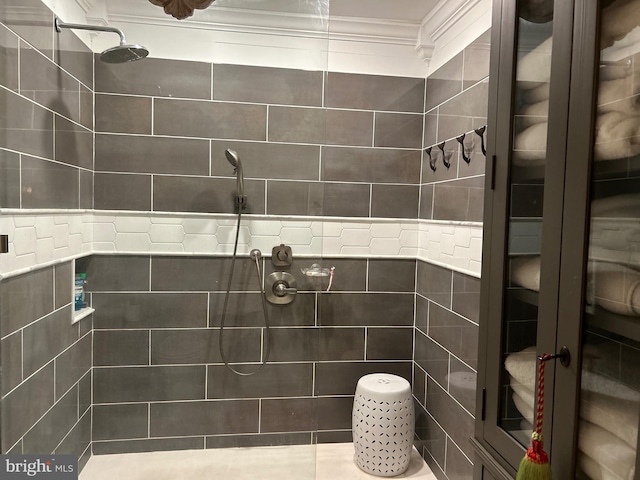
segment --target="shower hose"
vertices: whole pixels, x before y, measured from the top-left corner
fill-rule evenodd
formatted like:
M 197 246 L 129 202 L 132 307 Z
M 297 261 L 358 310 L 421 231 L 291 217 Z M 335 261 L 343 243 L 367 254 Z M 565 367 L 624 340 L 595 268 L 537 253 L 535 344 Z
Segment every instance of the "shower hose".
M 262 302 L 265 328 L 264 337 L 264 360 L 261 348 L 261 363 L 258 368 L 250 372 L 242 372 L 237 370 L 231 366 L 225 354 L 224 345 L 224 331 L 228 305 L 237 253 L 241 220 L 241 210 L 239 207 L 237 218 L 236 232 L 231 265 L 223 306 L 220 325 L 219 342 L 220 353 L 225 366 L 229 370 L 234 373 L 241 376 L 248 376 L 256 374 L 264 368 L 268 361 L 270 353 L 270 328 L 266 300 L 262 286 L 260 288 L 260 294 Z M 260 267 L 261 255 L 260 251 L 256 249 L 251 251 L 251 257 L 255 262 L 259 285 L 262 285 L 262 276 Z

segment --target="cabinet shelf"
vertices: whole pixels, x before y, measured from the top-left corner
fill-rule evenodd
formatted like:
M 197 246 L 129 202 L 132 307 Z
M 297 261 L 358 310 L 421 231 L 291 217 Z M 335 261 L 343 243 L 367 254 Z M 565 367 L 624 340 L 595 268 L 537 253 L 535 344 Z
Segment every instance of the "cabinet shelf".
M 611 312 L 599 307 L 587 306 L 585 314 L 586 329 L 590 332 L 606 336 L 613 334 L 640 342 L 640 330 L 638 326 L 640 322 L 640 317 L 634 317 L 622 315 Z M 538 306 L 539 292 L 518 287 L 508 289 L 509 294 L 514 298 L 531 305 Z
M 636 317 L 626 316 L 610 312 L 598 307 L 587 307 L 587 311 L 585 315 L 586 329 L 590 332 L 602 335 L 613 334 L 633 340 L 640 343 L 640 329 L 638 328 L 640 321 L 640 317 Z

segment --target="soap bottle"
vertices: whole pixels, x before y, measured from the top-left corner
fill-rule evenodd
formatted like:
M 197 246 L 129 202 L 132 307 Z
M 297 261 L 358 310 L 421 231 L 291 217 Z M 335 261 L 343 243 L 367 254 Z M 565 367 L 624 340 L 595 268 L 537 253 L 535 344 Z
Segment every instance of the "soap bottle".
M 74 290 L 74 310 L 77 311 L 85 307 L 85 301 L 84 286 L 86 283 L 86 273 L 78 273 L 75 275 Z

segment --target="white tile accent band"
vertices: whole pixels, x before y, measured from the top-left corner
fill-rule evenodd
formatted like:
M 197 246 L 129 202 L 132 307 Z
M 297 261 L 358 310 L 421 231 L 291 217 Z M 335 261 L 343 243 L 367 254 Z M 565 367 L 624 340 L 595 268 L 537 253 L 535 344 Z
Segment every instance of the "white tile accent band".
M 236 228 L 236 216 L 230 215 L 139 212 L 37 211 L 4 210 L 0 212 L 0 232 L 9 235 L 9 253 L 0 255 L 0 277 L 12 276 L 53 264 L 94 253 L 197 255 L 229 255 L 233 250 Z M 242 218 L 238 248 L 239 254 L 246 255 L 254 247 L 269 255 L 273 246 L 283 243 L 290 245 L 297 256 L 415 258 L 446 267 L 476 277 L 480 276 L 482 241 L 482 225 L 478 223 L 395 219 L 368 219 L 247 215 Z

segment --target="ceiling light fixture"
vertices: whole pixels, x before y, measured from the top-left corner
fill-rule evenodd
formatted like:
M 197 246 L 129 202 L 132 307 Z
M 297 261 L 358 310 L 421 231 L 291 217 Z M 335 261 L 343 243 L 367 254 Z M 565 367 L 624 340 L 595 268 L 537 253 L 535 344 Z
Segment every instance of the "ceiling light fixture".
M 195 9 L 207 9 L 215 0 L 148 0 L 153 4 L 162 7 L 166 13 L 180 20 L 187 18 L 193 15 Z

